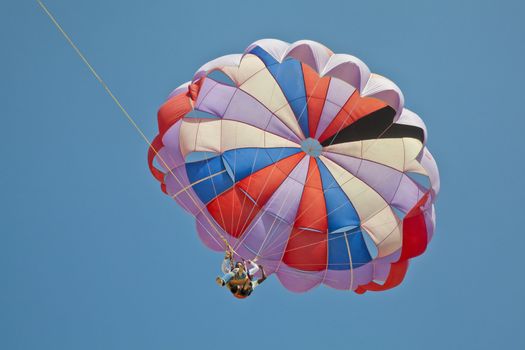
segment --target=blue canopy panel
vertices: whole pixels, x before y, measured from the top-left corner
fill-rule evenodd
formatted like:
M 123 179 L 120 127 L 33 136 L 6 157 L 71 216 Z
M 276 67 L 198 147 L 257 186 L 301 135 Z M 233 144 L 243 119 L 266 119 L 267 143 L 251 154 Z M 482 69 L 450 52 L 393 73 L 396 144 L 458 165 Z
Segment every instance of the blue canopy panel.
M 264 62 L 268 69 L 276 80 L 284 94 L 305 136 L 309 137 L 309 128 L 307 102 L 302 67 L 301 62 L 293 58 L 289 58 L 280 63 L 264 50 L 257 46 L 250 51 L 250 53 L 256 55 Z
M 227 170 L 233 181 L 237 182 L 266 167 L 278 161 L 301 151 L 299 148 L 242 148 L 226 151 L 222 156 Z
M 372 259 L 367 247 L 362 233 L 360 229 L 357 229 L 346 232 L 329 234 L 328 247 L 328 270 L 346 270 L 357 268 L 371 261 Z M 350 250 L 350 256 L 348 253 Z
M 201 201 L 206 204 L 219 195 L 233 186 L 233 182 L 228 174 L 220 156 L 217 156 L 212 158 L 190 163 L 186 163 L 186 170 L 188 178 L 191 184 L 193 184 L 193 189 Z M 195 184 L 195 182 L 200 182 Z
M 351 202 L 336 181 L 330 172 L 324 164 L 319 158 L 316 158 L 317 164 L 319 168 L 325 198 L 328 226 L 328 231 L 330 234 L 339 230 L 343 229 L 347 230 L 353 228 L 360 227 L 361 222 L 357 213 Z
M 260 58 L 267 67 L 274 65 L 279 64 L 279 62 L 265 50 L 258 46 L 257 46 L 248 52 Z

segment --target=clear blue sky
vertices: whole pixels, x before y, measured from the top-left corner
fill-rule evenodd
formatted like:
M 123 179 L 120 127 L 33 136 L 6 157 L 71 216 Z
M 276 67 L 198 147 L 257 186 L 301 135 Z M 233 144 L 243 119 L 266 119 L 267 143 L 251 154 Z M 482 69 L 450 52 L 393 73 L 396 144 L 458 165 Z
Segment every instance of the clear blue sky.
M 47 1 L 48 6 L 151 139 L 156 132 L 156 110 L 171 89 L 190 79 L 200 65 L 220 55 L 239 52 L 258 38 L 273 37 L 288 41 L 310 39 L 322 42 L 336 52 L 358 55 L 373 71 L 391 78 L 405 92 L 406 106 L 424 117 L 429 131 L 429 146 L 441 168 L 442 190 L 437 203 L 437 232 L 426 254 L 413 260 L 403 286 L 388 292 L 359 296 L 322 287 L 305 294 L 292 294 L 272 278 L 248 300 L 238 301 L 214 284 L 222 256 L 203 247 L 194 231 L 194 220 L 159 190 L 146 165 L 146 146 L 34 1 L 2 1 L 0 13 L 1 62 L 0 97 L 1 166 L 0 177 L 0 349 L 198 349 L 229 348 L 248 341 L 251 349 L 279 348 L 302 349 L 525 349 L 525 303 L 523 210 L 524 130 L 525 29 L 523 1 L 297 1 L 142 1 Z

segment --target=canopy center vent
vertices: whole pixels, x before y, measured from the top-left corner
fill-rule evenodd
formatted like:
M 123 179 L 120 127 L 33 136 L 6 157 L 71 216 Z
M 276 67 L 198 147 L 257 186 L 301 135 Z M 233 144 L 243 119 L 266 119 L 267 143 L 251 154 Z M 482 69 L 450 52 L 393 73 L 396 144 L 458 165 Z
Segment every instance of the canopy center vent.
M 316 139 L 310 138 L 308 138 L 303 141 L 302 140 L 301 147 L 302 151 L 313 157 L 317 157 L 321 155 L 322 149 L 322 147 L 320 143 Z

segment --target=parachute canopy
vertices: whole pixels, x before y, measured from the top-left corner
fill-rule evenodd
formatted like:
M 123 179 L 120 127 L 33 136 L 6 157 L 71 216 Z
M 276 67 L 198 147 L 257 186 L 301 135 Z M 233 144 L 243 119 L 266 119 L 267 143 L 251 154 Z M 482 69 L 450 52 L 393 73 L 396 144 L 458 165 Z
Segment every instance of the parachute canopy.
M 257 258 L 269 273 L 275 273 L 286 288 L 298 292 L 306 291 L 320 284 L 361 293 L 367 290 L 384 290 L 398 285 L 405 275 L 409 259 L 423 253 L 432 237 L 435 225 L 434 201 L 439 190 L 439 177 L 436 163 L 425 145 L 427 133 L 424 123 L 416 114 L 404 108 L 404 98 L 398 87 L 388 79 L 372 73 L 366 65 L 354 56 L 334 53 L 315 41 L 300 41 L 290 44 L 278 40 L 266 39 L 253 43 L 241 54 L 223 56 L 204 65 L 195 74 L 193 79 L 173 91 L 158 112 L 159 133 L 152 143 L 149 154 L 150 167 L 165 193 L 173 197 L 183 208 L 196 217 L 198 235 L 208 247 L 215 250 L 225 250 L 225 239 L 239 256 L 249 259 Z

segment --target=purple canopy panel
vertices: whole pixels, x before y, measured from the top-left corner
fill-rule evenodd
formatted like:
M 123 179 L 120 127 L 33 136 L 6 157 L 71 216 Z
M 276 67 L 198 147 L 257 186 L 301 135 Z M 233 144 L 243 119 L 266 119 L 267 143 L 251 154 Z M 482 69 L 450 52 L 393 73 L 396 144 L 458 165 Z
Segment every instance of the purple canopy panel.
M 399 187 L 394 197 L 391 202 L 392 205 L 400 210 L 405 213 L 406 213 L 422 198 L 425 193 L 425 189 L 415 182 L 407 175 L 403 175 L 399 184 Z
M 166 167 L 166 163 L 170 168 L 176 168 L 185 163 L 185 159 L 181 152 L 179 138 L 182 121 L 178 121 L 178 122 L 171 126 L 162 137 L 162 142 L 164 146 L 159 150 L 157 150 L 163 160 L 157 159 L 157 163 L 166 171 L 170 170 Z
M 365 284 L 373 280 L 373 266 L 372 262 L 366 264 L 356 268 L 347 270 L 328 270 L 324 283 L 325 284 L 333 288 L 341 290 L 345 290 L 356 289 L 360 285 Z
M 226 251 L 226 246 L 221 237 L 225 237 L 228 242 L 231 246 L 235 246 L 237 243 L 237 239 L 227 234 L 220 226 L 215 223 L 215 220 L 206 212 L 204 211 L 195 216 L 197 223 L 196 225 L 198 234 L 203 243 L 211 249 L 217 251 Z
M 326 273 L 325 271 L 314 272 L 310 271 L 301 271 L 290 267 L 283 263 L 282 262 L 276 273 L 276 274 L 283 286 L 291 291 L 299 293 L 308 291 L 321 283 Z
M 315 136 L 316 139 L 320 137 L 330 123 L 336 116 L 349 98 L 355 90 L 355 88 L 348 84 L 336 78 L 331 78 L 325 102 Z
M 398 261 L 401 253 L 400 250 L 392 254 L 379 258 L 377 258 L 372 261 L 373 267 L 373 280 L 378 281 L 385 281 L 387 278 L 390 271 L 391 265 L 394 262 Z
M 289 236 L 291 229 L 291 225 L 283 220 L 268 212 L 262 211 L 258 217 L 244 234 L 239 241 L 240 247 L 238 248 L 246 252 L 249 256 L 257 256 L 268 261 L 272 260 L 279 261 L 285 248 L 286 242 Z
M 265 206 L 264 210 L 282 219 L 286 222 L 292 224 L 294 221 L 296 215 L 308 169 L 309 160 L 310 156 L 305 156 L 276 191 Z
M 236 88 L 223 84 L 217 82 L 207 77 L 204 81 L 195 106 L 195 109 L 208 113 L 221 118 L 224 114 L 237 90 Z

